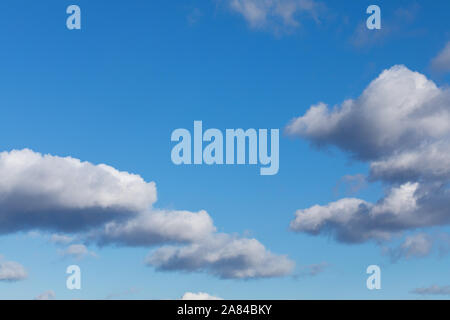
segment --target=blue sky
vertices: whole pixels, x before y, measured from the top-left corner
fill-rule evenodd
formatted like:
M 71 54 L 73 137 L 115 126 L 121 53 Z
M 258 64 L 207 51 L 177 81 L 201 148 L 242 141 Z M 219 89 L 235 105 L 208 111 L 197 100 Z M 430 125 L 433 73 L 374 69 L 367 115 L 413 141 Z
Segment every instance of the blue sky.
M 348 99 L 357 99 L 375 78 L 395 65 L 403 65 L 433 81 L 443 93 L 443 109 L 448 109 L 449 58 L 445 59 L 445 47 L 450 39 L 448 17 L 441 13 L 450 11 L 449 1 L 377 1 L 382 13 L 382 30 L 364 30 L 367 6 L 373 1 L 296 1 L 293 21 L 284 19 L 274 11 L 279 0 L 261 9 L 267 15 L 265 19 L 252 19 L 234 1 L 75 1 L 82 11 L 82 30 L 66 29 L 66 9 L 72 2 L 59 0 L 42 2 L 17 0 L 0 3 L 0 86 L 0 151 L 30 149 L 37 153 L 76 158 L 94 164 L 106 164 L 120 171 L 137 174 L 146 182 L 156 182 L 158 199 L 151 207 L 166 210 L 207 211 L 217 231 L 239 239 L 256 239 L 275 255 L 282 255 L 295 265 L 289 272 L 266 277 L 223 278 L 204 270 L 161 271 L 145 263 L 148 253 L 172 243 L 136 247 L 116 244 L 102 245 L 85 239 L 84 232 L 61 230 L 56 227 L 28 227 L 32 222 L 23 222 L 24 227 L 3 231 L 0 237 L 0 261 L 15 261 L 25 268 L 27 276 L 19 281 L 0 281 L 0 299 L 32 299 L 51 289 L 57 299 L 103 299 L 109 297 L 140 299 L 177 299 L 187 292 L 204 292 L 227 299 L 364 299 L 427 298 L 431 296 L 410 293 L 413 289 L 450 286 L 450 256 L 430 249 L 430 253 L 401 257 L 394 262 L 384 250 L 401 246 L 406 237 L 422 234 L 441 239 L 449 232 L 448 221 L 402 229 L 388 240 L 374 237 L 360 243 L 343 242 L 325 231 L 315 235 L 289 227 L 296 211 L 352 197 L 375 203 L 396 183 L 381 179 L 369 181 L 369 163 L 380 159 L 358 159 L 359 149 L 345 150 L 343 141 L 333 142 L 339 131 L 320 138 L 307 132 L 287 133 L 285 128 L 293 118 L 301 117 L 315 104 L 323 102 L 332 107 Z M 172 131 L 178 128 L 193 130 L 193 120 L 202 120 L 204 128 L 253 128 L 280 128 L 280 170 L 276 176 L 260 176 L 258 166 L 175 166 L 170 159 Z M 76 260 L 72 254 L 63 254 L 70 244 L 58 245 L 50 240 L 55 233 L 77 238 L 71 244 L 83 244 L 91 254 Z M 78 264 L 82 271 L 82 290 L 66 290 L 66 266 Z M 382 289 L 371 291 L 366 288 L 366 267 L 375 264 L 382 269 Z M 358 174 L 367 178 L 355 192 L 346 192 L 343 177 Z M 8 206 L 6 187 L 2 187 L 2 207 Z M 313 276 L 307 271 L 318 264 L 325 267 Z M 317 149 L 313 144 L 319 141 L 330 147 Z M 432 245 L 445 246 L 445 240 L 435 240 Z M 1 221 L 6 224 L 9 214 L 0 214 Z M 303 9 L 306 3 L 313 4 L 313 9 Z M 33 213 L 32 203 L 24 218 Z M 439 141 L 449 140 L 445 134 Z M 433 294 L 433 298 L 449 297 Z

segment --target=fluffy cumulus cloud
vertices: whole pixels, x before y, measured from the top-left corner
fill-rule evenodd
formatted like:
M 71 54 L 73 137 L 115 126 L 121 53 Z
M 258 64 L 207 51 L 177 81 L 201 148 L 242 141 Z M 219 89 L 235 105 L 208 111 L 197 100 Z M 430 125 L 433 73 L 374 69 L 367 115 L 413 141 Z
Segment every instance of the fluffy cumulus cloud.
M 13 282 L 23 280 L 27 278 L 27 273 L 24 267 L 20 264 L 16 262 L 12 261 L 6 261 L 0 254 L 0 281 Z
M 214 296 L 213 296 L 207 293 L 201 292 L 198 293 L 186 292 L 181 299 L 182 300 L 222 300 L 224 299 Z
M 124 172 L 103 164 L 96 165 L 73 158 L 45 155 L 26 149 L 0 153 L 0 233 L 9 233 L 21 231 L 55 231 L 48 241 L 58 245 L 70 245 L 66 248 L 58 250 L 62 256 L 80 259 L 90 256 L 97 256 L 85 246 L 92 244 L 126 246 L 161 246 L 150 260 L 149 265 L 153 265 L 159 270 L 174 270 L 207 271 L 220 277 L 235 278 L 248 278 L 286 275 L 293 263 L 285 257 L 271 254 L 258 240 L 235 237 L 217 233 L 212 219 L 206 211 L 161 210 L 153 207 L 157 199 L 155 182 L 147 182 L 138 175 Z M 0 280 L 16 280 L 26 276 L 24 269 L 19 264 L 11 262 L 1 262 L 0 267 Z M 196 250 L 200 257 L 200 263 L 194 266 L 192 261 L 197 258 L 188 254 Z M 181 246 L 173 257 L 166 255 L 173 250 L 170 245 Z M 212 257 L 213 252 L 220 253 L 216 258 Z
M 444 73 L 449 72 L 450 72 L 450 40 L 445 46 L 432 61 L 431 64 L 432 67 L 435 71 Z
M 298 16 L 303 13 L 307 13 L 315 19 L 318 20 L 318 14 L 322 7 L 322 4 L 320 4 L 314 0 L 228 0 L 230 8 L 243 16 L 252 28 L 269 28 L 277 30 L 288 28 L 296 28 L 300 23 Z
M 49 290 L 42 293 L 35 297 L 35 300 L 53 300 L 56 296 L 54 291 L 53 290 Z
M 252 239 L 234 237 L 226 234 L 214 234 L 210 238 L 198 243 L 194 243 L 186 246 L 164 246 L 154 251 L 147 259 L 147 264 L 156 267 L 157 270 L 166 271 L 181 271 L 192 272 L 197 271 L 206 272 L 222 278 L 235 278 L 239 279 L 273 277 L 278 276 L 283 276 L 291 273 L 294 263 L 285 256 L 276 255 L 267 250 L 259 241 Z
M 107 224 L 100 234 L 93 233 L 94 238 L 102 244 L 110 244 L 134 246 L 164 245 L 150 253 L 146 260 L 146 264 L 161 271 L 205 272 L 223 278 L 247 279 L 254 278 L 284 276 L 290 274 L 295 264 L 285 256 L 271 253 L 258 240 L 216 233 L 216 229 L 209 215 L 204 210 L 196 213 L 184 211 L 175 211 L 171 212 L 159 211 L 155 214 L 150 212 L 147 217 L 140 217 L 121 224 Z
M 172 242 L 177 243 L 187 243 L 201 240 L 216 230 L 211 217 L 203 210 L 198 212 L 153 210 L 143 212 L 136 217 L 125 222 L 118 222 L 114 221 L 106 224 L 100 231 L 96 231 L 91 235 L 100 245 L 113 244 L 131 246 L 147 246 L 168 243 Z
M 36 228 L 49 230 L 66 231 L 77 231 L 99 225 L 114 219 L 119 219 L 146 209 L 156 201 L 156 188 L 153 182 L 147 183 L 140 176 L 117 170 L 104 164 L 96 165 L 69 157 L 61 157 L 36 153 L 29 149 L 0 152 L 0 205 L 2 209 L 0 213 L 0 233 L 5 233 Z
M 306 209 L 301 209 L 296 212 L 295 218 L 290 225 L 292 230 L 316 235 L 320 233 L 326 233 L 336 237 L 341 242 L 355 243 L 370 240 L 388 240 L 394 235 L 409 229 L 446 224 L 450 223 L 450 217 L 448 210 L 450 203 L 450 195 L 447 189 L 439 191 L 432 188 L 428 192 L 426 188 L 421 188 L 419 183 L 407 183 L 390 189 L 387 195 L 376 203 L 372 203 L 356 198 L 345 198 L 322 206 L 316 205 Z
M 298 210 L 291 224 L 291 230 L 313 234 L 327 233 L 344 242 L 362 242 L 373 239 L 384 240 L 405 230 L 446 224 L 450 223 L 450 191 L 448 187 L 450 176 L 450 92 L 448 88 L 441 88 L 421 74 L 410 70 L 404 66 L 398 65 L 384 71 L 373 81 L 356 100 L 347 100 L 338 106 L 330 107 L 323 103 L 312 106 L 304 115 L 294 119 L 287 125 L 286 132 L 290 135 L 300 137 L 319 147 L 335 146 L 347 152 L 357 159 L 368 162 L 370 166 L 369 181 L 381 181 L 388 186 L 385 196 L 375 203 L 356 198 L 346 198 L 324 205 L 316 205 L 309 208 Z
M 443 286 L 433 285 L 429 287 L 427 287 L 417 288 L 411 291 L 411 293 L 423 295 L 450 295 L 450 286 Z
M 450 90 L 439 88 L 422 74 L 410 70 L 404 66 L 398 65 L 382 72 L 378 78 L 371 82 L 358 99 L 344 101 L 341 105 L 330 108 L 325 103 L 320 103 L 311 107 L 305 115 L 294 119 L 286 128 L 288 134 L 305 138 L 319 146 L 334 145 L 351 153 L 358 158 L 365 160 L 386 160 L 409 151 L 419 151 L 418 146 L 429 145 L 431 140 L 435 142 L 444 142 L 444 138 L 448 138 L 450 131 Z

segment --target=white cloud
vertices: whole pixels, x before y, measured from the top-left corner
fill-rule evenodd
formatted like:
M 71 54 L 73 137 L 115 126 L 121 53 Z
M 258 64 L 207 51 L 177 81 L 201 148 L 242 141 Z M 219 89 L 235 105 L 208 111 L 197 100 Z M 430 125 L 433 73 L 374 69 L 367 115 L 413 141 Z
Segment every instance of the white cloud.
M 49 290 L 49 291 L 44 292 L 38 295 L 35 299 L 36 300 L 53 300 L 55 297 L 56 296 L 53 290 Z
M 382 180 L 395 182 L 400 181 L 413 180 L 440 181 L 450 179 L 450 142 L 445 138 L 434 142 L 422 143 L 415 148 L 401 152 L 395 153 L 390 156 L 370 163 L 371 177 L 374 180 Z
M 152 210 L 141 213 L 137 217 L 124 222 L 114 222 L 107 223 L 101 231 L 95 232 L 90 236 L 101 245 L 110 244 L 115 244 L 131 246 L 148 246 L 164 243 L 178 243 L 198 241 L 216 231 L 211 218 L 205 210 L 197 212 L 157 210 Z
M 431 64 L 432 68 L 436 71 L 444 73 L 449 72 L 450 72 L 450 41 L 448 42 L 447 42 L 444 48 L 440 51 L 436 57 L 432 59 Z
M 67 257 L 71 257 L 80 260 L 84 258 L 89 256 L 92 257 L 97 257 L 97 253 L 88 250 L 88 249 L 85 245 L 81 244 L 73 244 L 69 246 L 64 250 L 60 250 L 59 252 L 62 256 Z
M 352 198 L 345 198 L 324 206 L 316 205 L 306 209 L 297 210 L 294 220 L 290 223 L 291 230 L 299 232 L 301 231 L 313 234 L 318 234 L 323 231 L 328 230 L 334 226 L 336 226 L 337 232 L 341 231 L 345 234 L 339 237 L 347 238 L 347 234 L 351 230 L 347 230 L 345 227 L 351 220 L 355 219 L 355 215 L 357 215 L 361 208 L 367 210 L 371 205 L 363 200 Z M 370 235 L 361 234 L 361 230 L 353 230 L 357 232 L 356 238 L 367 237 Z M 350 238 L 355 238 L 355 236 L 351 236 Z
M 205 255 L 201 266 L 190 271 L 201 271 L 205 270 L 221 277 L 238 278 L 266 277 L 283 275 L 290 271 L 293 263 L 284 256 L 277 256 L 269 252 L 255 239 L 240 239 L 223 234 L 218 235 L 212 219 L 205 210 L 194 212 L 179 210 L 162 210 L 153 208 L 156 198 L 156 188 L 154 182 L 147 183 L 138 175 L 122 172 L 104 164 L 96 165 L 69 157 L 45 155 L 26 149 L 0 153 L 0 205 L 3 209 L 0 213 L 0 233 L 8 233 L 31 230 L 54 230 L 58 232 L 51 236 L 50 241 L 57 244 L 69 244 L 75 240 L 86 243 L 73 244 L 59 252 L 62 256 L 80 259 L 89 256 L 97 256 L 94 252 L 89 251 L 85 244 L 95 243 L 101 245 L 146 246 L 182 244 L 187 245 L 178 249 L 184 254 L 196 247 Z M 168 262 L 154 258 L 152 262 L 159 270 L 168 270 L 177 257 Z M 190 269 L 188 256 L 185 261 L 177 260 L 175 269 Z M 222 254 L 214 261 L 209 261 L 211 250 L 216 250 Z M 10 272 L 10 268 L 19 266 L 9 263 L 3 265 L 3 272 Z M 161 253 L 166 252 L 171 247 L 164 247 L 157 251 L 155 256 L 161 258 Z
M 423 233 L 407 237 L 401 247 L 404 253 L 407 258 L 414 256 L 422 257 L 427 255 L 431 252 L 432 246 L 432 241 L 429 236 Z
M 313 106 L 304 115 L 292 120 L 285 129 L 289 135 L 305 138 L 317 146 L 335 146 L 370 164 L 369 181 L 379 180 L 390 185 L 386 195 L 376 203 L 370 203 L 361 199 L 347 198 L 322 206 L 316 205 L 306 209 L 297 210 L 295 219 L 291 223 L 291 230 L 313 234 L 330 233 L 342 242 L 361 242 L 373 239 L 378 240 L 390 239 L 393 235 L 405 230 L 446 224 L 450 223 L 450 215 L 448 209 L 450 202 L 450 191 L 447 186 L 450 180 L 450 92 L 448 88 L 441 88 L 421 74 L 410 70 L 404 66 L 396 66 L 384 71 L 373 81 L 356 100 L 346 100 L 341 105 L 330 108 L 323 102 Z
M 202 292 L 196 293 L 186 292 L 181 299 L 182 300 L 222 300 L 224 299 L 214 296 L 207 294 L 209 293 L 204 293 Z
M 246 20 L 252 28 L 270 28 L 278 31 L 285 28 L 296 28 L 300 23 L 298 15 L 302 13 L 307 13 L 315 19 L 318 20 L 318 12 L 322 9 L 322 5 L 314 0 L 228 0 L 231 9 L 241 14 Z
M 440 192 L 433 189 L 429 190 L 418 183 L 407 183 L 390 189 L 386 196 L 375 204 L 354 198 L 345 198 L 322 206 L 316 205 L 306 209 L 297 210 L 295 218 L 290 225 L 292 231 L 304 232 L 316 235 L 321 233 L 332 234 L 338 240 L 344 242 L 363 242 L 369 240 L 387 240 L 402 231 L 424 227 L 450 223 L 450 216 L 447 209 L 450 202 L 450 195 L 448 189 Z
M 342 149 L 350 152 L 360 159 L 369 160 L 378 160 L 387 156 L 394 156 L 401 152 L 413 150 L 429 141 L 439 141 L 448 137 L 450 133 L 450 93 L 448 89 L 438 88 L 434 83 L 418 72 L 414 72 L 403 66 L 398 65 L 382 72 L 378 78 L 371 82 L 358 99 L 345 101 L 340 105 L 330 109 L 325 103 L 320 103 L 311 107 L 304 116 L 293 119 L 286 129 L 288 134 L 305 138 L 320 146 L 335 145 Z
M 96 165 L 69 157 L 62 157 L 40 154 L 27 149 L 0 153 L 0 200 L 2 225 L 0 227 L 0 233 L 4 233 L 36 228 L 67 231 L 75 231 L 99 225 L 109 220 L 116 219 L 147 209 L 156 201 L 156 188 L 154 182 L 146 183 L 140 176 L 117 170 L 104 164 Z
M 52 236 L 51 234 L 50 242 L 56 244 L 63 244 L 63 245 L 71 243 L 73 240 L 74 242 L 74 237 L 62 234 L 53 234 Z
M 10 282 L 22 280 L 28 277 L 26 270 L 21 264 L 13 261 L 5 261 L 3 257 L 1 255 L 0 258 L 0 281 L 6 281 Z
M 148 257 L 147 261 L 148 265 L 154 266 L 157 270 L 168 271 L 206 272 L 224 278 L 235 278 L 239 279 L 258 278 L 281 276 L 290 274 L 294 266 L 293 262 L 283 255 L 276 255 L 267 250 L 261 243 L 254 239 L 241 238 L 235 237 L 225 234 L 214 234 L 210 238 L 206 239 L 201 242 L 181 247 L 171 246 L 167 246 L 157 249 Z

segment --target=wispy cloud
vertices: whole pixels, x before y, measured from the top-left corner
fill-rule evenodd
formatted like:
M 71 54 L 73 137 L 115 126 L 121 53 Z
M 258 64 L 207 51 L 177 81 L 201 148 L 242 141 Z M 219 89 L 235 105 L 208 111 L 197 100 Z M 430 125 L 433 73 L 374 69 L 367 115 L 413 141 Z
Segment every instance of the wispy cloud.
M 227 0 L 230 8 L 243 16 L 251 28 L 255 29 L 270 30 L 276 32 L 281 32 L 294 29 L 301 25 L 301 20 L 303 15 L 309 16 L 318 22 L 320 21 L 320 14 L 324 8 L 323 4 L 314 0 Z
M 35 300 L 53 300 L 56 296 L 54 291 L 53 290 L 49 290 L 42 293 L 35 297 Z
M 342 192 L 346 195 L 356 194 L 367 186 L 367 183 L 365 175 L 361 174 L 358 174 L 354 175 L 346 175 L 341 178 L 336 185 L 334 189 L 336 195 L 337 195 Z
M 77 260 L 81 260 L 87 257 L 98 257 L 96 253 L 92 251 L 89 251 L 87 247 L 85 245 L 81 244 L 73 244 L 64 249 L 65 250 L 60 250 L 58 251 L 61 256 L 74 258 Z
M 450 295 L 450 286 L 443 286 L 433 285 L 429 287 L 427 287 L 417 288 L 412 290 L 411 293 L 415 294 L 424 295 Z
M 53 234 L 52 236 L 51 234 L 50 241 L 51 243 L 56 244 L 65 245 L 71 243 L 75 238 L 71 236 L 62 234 Z
M 437 55 L 437 56 L 432 59 L 431 64 L 432 69 L 437 72 L 441 73 L 445 73 L 450 72 L 450 41 L 448 42 L 447 42 L 445 46 Z
M 416 3 L 414 3 L 408 7 L 397 8 L 391 17 L 384 15 L 385 11 L 382 11 L 382 27 L 378 30 L 369 30 L 366 25 L 365 21 L 359 23 L 350 38 L 350 43 L 356 47 L 371 47 L 382 44 L 392 38 L 407 36 L 416 32 L 411 30 L 411 26 L 415 20 L 420 11 L 420 6 Z
M 330 267 L 330 264 L 326 262 L 322 262 L 322 263 L 308 265 L 300 267 L 299 277 L 300 276 L 316 276 L 326 271 L 326 269 Z
M 203 15 L 202 11 L 198 8 L 193 8 L 187 16 L 187 20 L 189 25 L 193 25 L 197 23 Z
M 433 239 L 428 235 L 424 233 L 420 233 L 406 237 L 402 244 L 396 248 L 391 248 L 385 249 L 385 253 L 390 257 L 393 262 L 395 262 L 402 258 L 408 259 L 413 258 L 421 258 L 429 256 L 432 251 L 433 247 Z

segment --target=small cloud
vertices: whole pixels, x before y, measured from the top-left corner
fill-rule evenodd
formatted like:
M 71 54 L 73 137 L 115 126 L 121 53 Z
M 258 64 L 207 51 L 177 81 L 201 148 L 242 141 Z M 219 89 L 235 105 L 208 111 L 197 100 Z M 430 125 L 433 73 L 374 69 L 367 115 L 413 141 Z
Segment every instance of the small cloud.
M 138 214 L 132 219 L 108 223 L 101 229 L 99 228 L 90 233 L 89 237 L 100 245 L 113 244 L 131 246 L 151 246 L 168 243 L 186 243 L 197 242 L 215 232 L 216 228 L 210 215 L 205 211 L 193 212 L 182 210 L 158 210 L 154 209 Z
M 319 274 L 324 272 L 330 265 L 326 262 L 322 262 L 322 263 L 308 265 L 300 268 L 300 276 L 316 276 Z
M 389 28 L 384 26 L 378 30 L 369 30 L 367 27 L 365 22 L 358 24 L 358 25 L 350 39 L 351 44 L 356 47 L 360 47 L 372 46 L 379 43 L 383 42 L 388 36 L 392 34 L 392 30 Z
M 203 15 L 203 14 L 200 9 L 196 8 L 195 8 L 188 14 L 187 18 L 187 22 L 188 20 L 189 25 L 193 25 L 196 24 Z
M 278 255 L 274 254 L 265 248 L 260 242 L 255 239 L 251 239 L 235 237 L 227 234 L 216 234 L 201 242 L 185 246 L 165 246 L 153 251 L 146 261 L 147 265 L 155 267 L 159 271 L 206 272 L 225 279 L 249 279 L 264 278 L 284 276 L 290 274 L 295 264 L 284 255 Z
M 222 298 L 210 295 L 208 293 L 204 293 L 202 292 L 196 293 L 186 292 L 181 299 L 182 300 L 223 300 Z
M 401 247 L 402 250 L 407 258 L 414 257 L 423 257 L 428 255 L 431 251 L 433 242 L 427 234 L 421 233 L 413 236 L 407 237 Z
M 433 239 L 425 233 L 421 233 L 406 237 L 403 243 L 397 248 L 391 249 L 393 248 L 386 249 L 386 252 L 390 257 L 393 262 L 395 262 L 402 258 L 410 259 L 413 258 L 422 258 L 427 256 L 431 253 L 433 246 Z
M 334 189 L 335 193 L 338 195 L 342 192 L 346 195 L 352 195 L 357 193 L 361 190 L 365 188 L 367 185 L 367 181 L 365 175 L 361 174 L 357 174 L 355 175 L 346 175 L 341 178 L 336 185 Z
M 77 259 L 75 260 L 80 260 L 86 257 L 97 257 L 97 253 L 88 250 L 86 246 L 82 244 L 73 244 L 68 247 L 64 250 L 60 250 L 59 253 L 64 257 L 71 257 Z
M 55 298 L 55 294 L 53 290 L 48 290 L 38 295 L 34 300 L 53 300 Z
M 432 69 L 437 72 L 441 73 L 445 73 L 450 72 L 450 40 L 445 46 L 438 54 L 437 56 L 432 59 L 431 64 Z
M 39 238 L 41 235 L 41 233 L 37 231 L 31 231 L 27 233 L 27 236 L 31 238 Z
M 65 245 L 71 243 L 74 239 L 75 238 L 66 235 L 60 234 L 53 234 L 50 239 L 50 242 L 54 244 L 58 244 Z
M 0 255 L 0 281 L 13 282 L 23 280 L 27 278 L 27 273 L 24 267 L 20 264 L 16 262 L 12 261 L 5 261 L 3 257 L 3 256 Z
M 443 286 L 433 285 L 429 287 L 417 288 L 411 291 L 411 293 L 415 294 L 426 295 L 450 295 L 450 285 L 446 286 Z
M 319 17 L 320 13 L 326 8 L 323 4 L 314 0 L 231 0 L 227 0 L 230 8 L 234 11 L 242 15 L 252 29 L 256 29 L 269 30 L 277 32 L 291 30 L 300 26 L 300 16 L 304 14 L 308 15 L 314 19 L 317 23 L 320 23 Z

